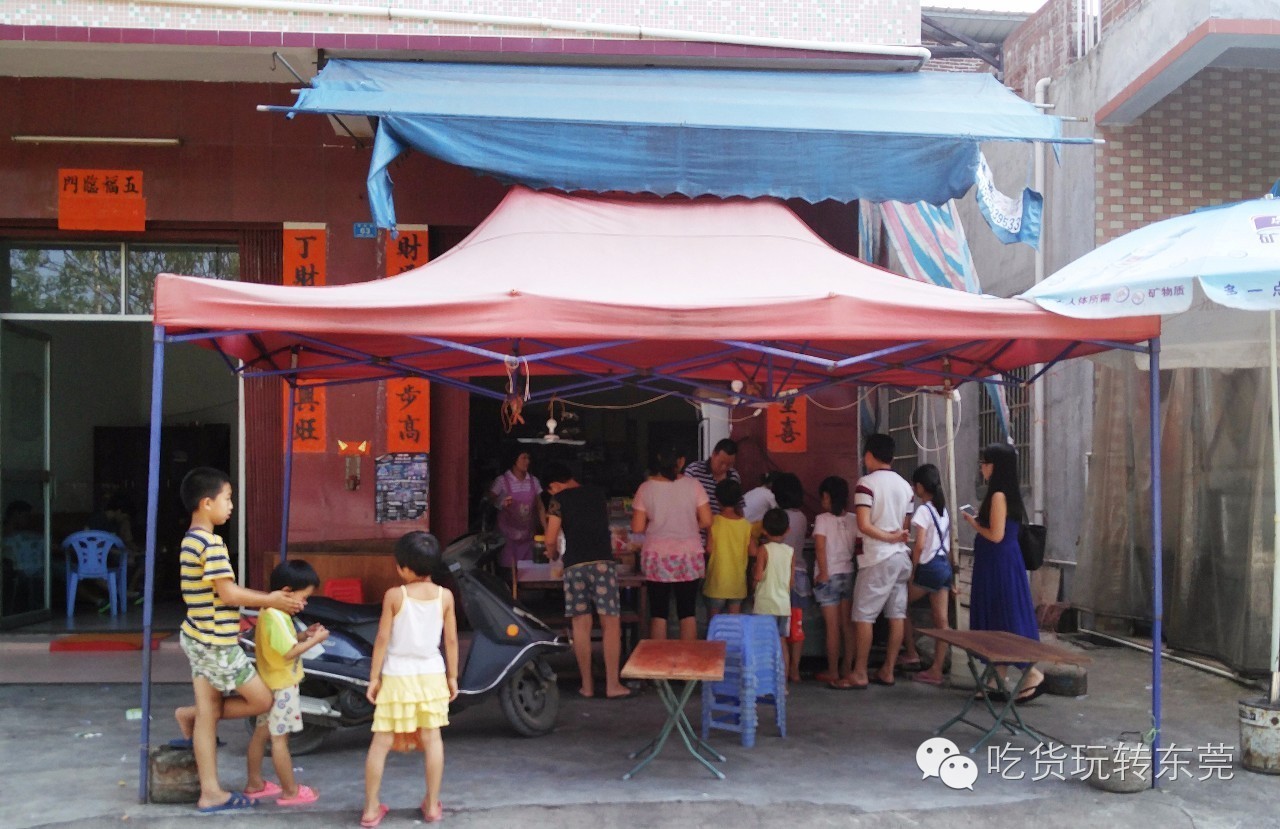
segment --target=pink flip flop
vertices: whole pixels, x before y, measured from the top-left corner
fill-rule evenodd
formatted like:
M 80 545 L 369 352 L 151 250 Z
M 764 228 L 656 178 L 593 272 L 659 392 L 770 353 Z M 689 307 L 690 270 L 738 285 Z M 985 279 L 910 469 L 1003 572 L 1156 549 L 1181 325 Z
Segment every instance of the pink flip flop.
M 362 818 L 358 824 L 365 829 L 372 829 L 380 824 L 389 811 L 389 807 L 384 804 L 379 804 L 377 816 L 370 819 Z
M 282 797 L 277 800 L 277 805 L 282 806 L 293 806 L 309 804 L 318 800 L 318 795 L 313 789 L 305 785 L 299 785 L 297 795 L 290 798 Z
M 444 815 L 444 808 L 442 800 L 438 802 L 439 811 L 433 817 L 429 814 L 424 805 L 421 809 L 424 822 L 429 823 L 438 822 L 442 820 Z
M 260 790 L 252 792 L 244 791 L 245 796 L 251 799 L 256 800 L 276 797 L 282 794 L 282 788 L 274 782 L 268 780 L 264 782 L 264 788 Z
M 911 681 L 929 685 L 938 686 L 942 685 L 943 681 L 942 679 L 936 679 L 922 672 L 913 674 L 911 678 Z

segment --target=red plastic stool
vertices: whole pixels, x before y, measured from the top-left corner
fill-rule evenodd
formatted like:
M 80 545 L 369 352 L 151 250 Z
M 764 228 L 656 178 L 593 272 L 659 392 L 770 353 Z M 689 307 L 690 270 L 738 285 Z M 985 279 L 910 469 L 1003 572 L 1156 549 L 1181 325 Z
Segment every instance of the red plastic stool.
M 363 589 L 361 580 L 357 578 L 337 578 L 325 581 L 322 587 L 321 595 L 343 602 L 358 604 L 364 604 Z

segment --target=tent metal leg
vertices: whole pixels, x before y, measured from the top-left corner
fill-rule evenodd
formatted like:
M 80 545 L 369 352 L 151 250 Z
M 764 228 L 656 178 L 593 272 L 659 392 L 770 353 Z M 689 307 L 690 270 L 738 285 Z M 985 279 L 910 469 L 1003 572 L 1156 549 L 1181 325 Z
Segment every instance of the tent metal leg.
M 288 531 L 290 516 L 291 485 L 293 461 L 293 437 L 294 415 L 296 408 L 297 386 L 291 381 L 288 386 L 289 390 L 285 414 L 285 449 L 279 555 L 279 563 L 284 563 L 287 558 Z
M 139 802 L 144 804 L 148 801 L 152 659 L 151 643 L 153 619 L 155 573 L 155 558 L 158 499 L 161 433 L 163 406 L 163 386 L 165 338 L 164 327 L 156 325 L 153 336 L 153 365 L 151 394 L 145 553 L 143 599 L 143 622 L 141 723 L 140 754 Z
M 1280 381 L 1277 377 L 1277 326 L 1275 309 L 1269 312 L 1269 369 L 1273 462 L 1273 571 L 1270 648 L 1269 655 L 1271 674 L 1269 693 L 1270 705 L 1275 706 L 1280 699 Z
M 1149 376 L 1150 400 L 1149 404 L 1151 481 L 1152 487 L 1152 587 L 1153 615 L 1152 638 L 1152 788 L 1159 788 L 1162 708 L 1162 660 L 1163 590 L 1162 490 L 1161 479 L 1160 408 L 1160 377 L 1159 370 L 1160 341 L 1157 336 L 1150 341 L 1150 355 Z

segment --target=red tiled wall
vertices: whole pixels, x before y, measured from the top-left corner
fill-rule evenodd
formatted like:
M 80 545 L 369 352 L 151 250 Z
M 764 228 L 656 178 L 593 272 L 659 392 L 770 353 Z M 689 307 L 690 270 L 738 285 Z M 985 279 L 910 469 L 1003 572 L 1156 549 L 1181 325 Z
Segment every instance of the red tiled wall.
M 1096 198 L 1096 240 L 1098 245 L 1151 222 L 1189 212 L 1196 207 L 1257 197 L 1266 192 L 1280 173 L 1280 146 L 1273 140 L 1280 128 L 1280 114 L 1270 103 L 1280 97 L 1280 71 L 1209 69 L 1201 72 L 1129 126 L 1099 128 L 1098 134 L 1108 142 L 1099 148 L 1095 158 Z

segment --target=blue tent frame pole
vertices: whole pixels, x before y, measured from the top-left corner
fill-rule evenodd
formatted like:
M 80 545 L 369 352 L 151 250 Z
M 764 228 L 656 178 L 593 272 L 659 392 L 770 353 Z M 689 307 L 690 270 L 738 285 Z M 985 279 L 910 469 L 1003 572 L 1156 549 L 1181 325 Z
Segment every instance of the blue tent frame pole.
M 285 415 L 285 431 L 284 436 L 286 445 L 284 462 L 283 489 L 279 553 L 279 562 L 284 563 L 287 559 L 287 552 L 288 532 L 290 516 L 291 484 L 293 461 L 293 420 L 296 409 L 296 400 L 297 388 L 295 382 L 288 383 L 289 392 Z
M 1150 383 L 1149 421 L 1150 425 L 1150 454 L 1152 489 L 1152 571 L 1153 575 L 1152 678 L 1152 739 L 1151 743 L 1152 763 L 1152 788 L 1159 788 L 1162 709 L 1162 656 L 1163 586 L 1162 491 L 1160 429 L 1160 340 L 1157 336 L 1150 341 L 1149 365 Z
M 151 642 L 153 619 L 155 572 L 155 557 L 162 416 L 165 335 L 163 326 L 156 325 L 153 334 L 153 363 L 151 397 L 148 472 L 147 508 L 143 598 L 143 625 L 141 721 L 139 802 L 144 804 L 148 802 L 152 660 Z

